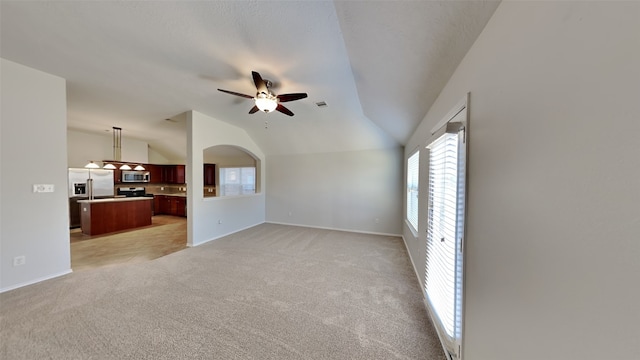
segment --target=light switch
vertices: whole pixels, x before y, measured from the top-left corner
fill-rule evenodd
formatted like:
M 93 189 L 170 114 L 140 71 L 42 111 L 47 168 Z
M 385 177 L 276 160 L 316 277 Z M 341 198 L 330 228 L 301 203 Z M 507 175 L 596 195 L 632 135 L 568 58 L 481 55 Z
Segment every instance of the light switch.
M 47 193 L 54 192 L 54 185 L 52 184 L 34 184 L 33 187 L 33 192 L 36 193 Z

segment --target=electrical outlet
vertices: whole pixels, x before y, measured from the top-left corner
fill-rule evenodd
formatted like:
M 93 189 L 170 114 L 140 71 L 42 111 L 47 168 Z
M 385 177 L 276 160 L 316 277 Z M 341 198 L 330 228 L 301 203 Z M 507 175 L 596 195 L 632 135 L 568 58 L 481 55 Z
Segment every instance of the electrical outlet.
M 288 215 L 290 217 L 292 217 L 292 212 L 289 212 Z
M 222 224 L 222 220 L 218 220 L 218 224 Z
M 377 224 L 380 222 L 379 218 L 376 218 L 375 221 L 376 225 Z
M 25 264 L 26 262 L 26 256 L 15 256 L 13 260 L 13 266 L 20 266 Z

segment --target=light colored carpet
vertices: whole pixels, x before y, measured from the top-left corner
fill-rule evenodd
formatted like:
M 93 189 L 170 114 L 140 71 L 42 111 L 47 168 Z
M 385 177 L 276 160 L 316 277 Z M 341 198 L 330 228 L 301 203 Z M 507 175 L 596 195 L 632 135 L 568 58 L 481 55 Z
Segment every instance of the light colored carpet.
M 195 248 L 190 248 L 147 262 L 85 271 L 0 294 L 0 333 L 1 359 L 419 359 L 442 360 L 444 356 L 425 309 L 420 289 L 401 238 L 269 224 L 263 224 Z

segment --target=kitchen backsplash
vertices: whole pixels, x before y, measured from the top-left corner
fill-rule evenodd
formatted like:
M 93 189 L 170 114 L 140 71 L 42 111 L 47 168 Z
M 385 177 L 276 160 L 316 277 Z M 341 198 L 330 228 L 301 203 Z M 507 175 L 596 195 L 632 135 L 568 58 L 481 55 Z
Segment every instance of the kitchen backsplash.
M 186 194 L 188 188 L 184 185 L 168 184 L 156 184 L 136 183 L 129 186 L 137 187 L 144 187 L 147 194 L 156 194 L 160 195 L 165 194 Z M 204 197 L 211 197 L 216 196 L 216 186 L 203 186 L 203 193 Z M 124 185 L 119 184 L 115 188 L 122 187 Z M 130 185 L 125 185 L 127 187 Z M 117 188 L 115 191 L 117 192 Z
M 183 185 L 146 185 L 146 194 L 183 194 L 187 192 L 187 187 Z M 202 188 L 204 197 L 209 197 L 216 196 L 216 186 L 206 186 Z
M 173 194 L 186 193 L 187 187 L 183 185 L 170 185 L 154 184 L 145 186 L 147 194 Z

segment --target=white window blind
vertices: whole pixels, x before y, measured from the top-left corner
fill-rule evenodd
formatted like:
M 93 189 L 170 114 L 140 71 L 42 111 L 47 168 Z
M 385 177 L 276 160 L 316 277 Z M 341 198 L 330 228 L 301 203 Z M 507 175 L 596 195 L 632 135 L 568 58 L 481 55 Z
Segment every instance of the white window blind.
M 430 201 L 428 212 L 426 275 L 426 290 L 430 301 L 448 336 L 455 337 L 456 325 L 456 302 L 455 298 L 456 274 L 456 247 L 457 189 L 457 165 L 458 143 L 457 134 L 447 134 L 443 135 L 430 146 L 429 177 L 429 195 Z
M 255 167 L 240 167 L 236 168 L 220 168 L 220 196 L 229 196 L 249 194 L 254 194 L 256 188 L 255 175 L 256 171 Z
M 419 173 L 419 151 L 417 151 L 409 157 L 407 164 L 407 195 L 406 207 L 407 220 L 416 232 L 418 229 L 418 201 Z
M 429 151 L 428 202 L 426 238 L 425 291 L 434 324 L 449 358 L 456 359 L 461 357 L 462 327 L 463 254 L 466 189 L 466 110 L 466 105 L 452 116 L 436 133 L 427 147 Z

